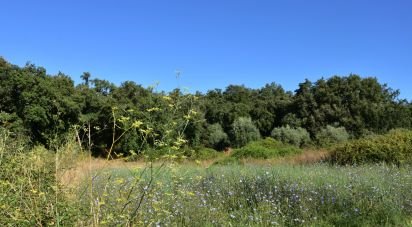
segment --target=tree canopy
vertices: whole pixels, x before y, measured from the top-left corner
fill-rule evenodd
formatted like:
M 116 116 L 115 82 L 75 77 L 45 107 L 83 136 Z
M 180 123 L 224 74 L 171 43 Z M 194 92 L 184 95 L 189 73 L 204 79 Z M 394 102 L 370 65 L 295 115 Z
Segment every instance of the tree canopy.
M 399 99 L 399 91 L 390 88 L 373 77 L 363 77 L 353 74 L 346 76 L 333 76 L 326 79 L 322 78 L 314 82 L 307 80 L 303 81 L 295 92 L 286 91 L 277 83 L 270 83 L 261 88 L 256 89 L 248 88 L 243 85 L 230 85 L 225 89 L 212 89 L 205 93 L 187 94 L 178 89 L 168 93 L 155 91 L 151 88 L 146 88 L 132 81 L 127 81 L 118 86 L 108 81 L 95 78 L 88 71 L 82 74 L 83 83 L 76 85 L 70 77 L 62 73 L 55 75 L 48 75 L 45 69 L 29 63 L 22 67 L 15 66 L 0 57 L 0 126 L 7 128 L 16 135 L 25 135 L 35 144 L 42 144 L 49 146 L 61 139 L 75 127 L 82 142 L 99 155 L 110 145 L 113 131 L 112 107 L 116 107 L 126 112 L 133 111 L 137 114 L 148 113 L 155 123 L 153 126 L 159 136 L 167 132 L 166 123 L 178 117 L 191 118 L 185 126 L 185 137 L 191 146 L 206 146 L 222 149 L 226 146 L 239 146 L 250 140 L 270 136 L 274 128 L 286 127 L 301 128 L 307 131 L 312 139 L 327 127 L 344 128 L 354 139 L 372 133 L 383 133 L 395 128 L 412 128 L 412 104 L 406 100 Z M 138 133 L 130 133 L 121 140 L 116 148 L 119 153 L 127 153 L 139 144 Z M 153 108 L 171 107 L 178 102 L 180 107 L 173 112 L 173 116 L 154 111 L 147 111 Z M 188 114 L 189 109 L 197 114 Z M 188 96 L 192 99 L 180 99 Z

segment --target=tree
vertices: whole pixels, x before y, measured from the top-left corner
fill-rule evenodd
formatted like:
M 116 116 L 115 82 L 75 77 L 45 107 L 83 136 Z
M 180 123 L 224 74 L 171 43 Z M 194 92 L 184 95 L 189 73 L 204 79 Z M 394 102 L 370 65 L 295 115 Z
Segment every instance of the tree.
M 89 79 L 91 78 L 91 74 L 88 72 L 83 72 L 82 76 L 81 74 L 81 79 L 85 80 L 84 81 L 84 83 L 88 88 L 89 84 Z
M 256 140 L 260 139 L 260 135 L 259 131 L 253 123 L 251 119 L 251 118 L 244 117 L 240 117 L 236 119 L 232 125 L 232 144 L 236 147 L 241 147 L 252 141 L 256 141 Z
M 286 127 L 281 127 L 275 128 L 272 130 L 271 137 L 279 141 L 297 146 L 297 147 L 301 147 L 309 144 L 311 140 L 310 137 L 309 133 L 304 129 L 299 127 L 297 128 L 291 128 L 291 127 L 287 125 Z
M 217 150 L 222 150 L 229 145 L 228 135 L 223 131 L 223 129 L 219 123 L 214 123 L 216 124 L 208 125 L 207 130 L 207 136 L 208 134 L 207 141 L 207 145 Z

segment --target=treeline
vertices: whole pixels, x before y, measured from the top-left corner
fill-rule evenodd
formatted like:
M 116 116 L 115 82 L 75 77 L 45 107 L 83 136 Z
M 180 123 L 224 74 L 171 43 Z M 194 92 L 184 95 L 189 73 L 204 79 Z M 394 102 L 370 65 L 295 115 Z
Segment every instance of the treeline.
M 230 85 L 224 90 L 216 89 L 203 93 L 188 94 L 176 89 L 168 93 L 155 91 L 153 87 L 145 88 L 131 81 L 127 81 L 118 86 L 108 81 L 94 78 L 87 72 L 82 75 L 83 83 L 76 85 L 70 77 L 62 73 L 48 76 L 44 68 L 30 64 L 20 67 L 11 64 L 0 57 L 0 126 L 9 130 L 17 137 L 26 137 L 33 144 L 42 144 L 50 148 L 64 138 L 67 133 L 75 131 L 80 143 L 89 148 L 97 155 L 103 154 L 112 145 L 114 130 L 118 135 L 126 131 L 122 127 L 116 128 L 115 121 L 127 121 L 132 117 L 136 120 L 141 116 L 150 117 L 152 124 L 144 130 L 153 130 L 158 138 L 171 131 L 168 123 L 179 124 L 189 147 L 210 147 L 220 150 L 230 146 L 239 147 L 253 140 L 270 136 L 301 145 L 305 143 L 320 143 L 325 134 L 336 134 L 357 138 L 371 134 L 380 134 L 394 128 L 412 128 L 412 104 L 406 100 L 398 99 L 399 92 L 379 83 L 376 78 L 362 78 L 356 74 L 343 77 L 335 76 L 328 79 L 320 79 L 315 82 L 307 80 L 299 84 L 299 88 L 294 92 L 286 91 L 277 83 L 270 83 L 259 89 L 252 89 L 244 86 Z M 138 153 L 152 146 L 158 140 L 146 138 L 144 147 L 137 125 L 117 141 L 114 148 L 118 154 Z M 114 110 L 121 112 L 123 118 L 115 119 Z M 169 107 L 174 109 L 168 112 L 162 110 Z M 177 119 L 188 120 L 179 123 Z

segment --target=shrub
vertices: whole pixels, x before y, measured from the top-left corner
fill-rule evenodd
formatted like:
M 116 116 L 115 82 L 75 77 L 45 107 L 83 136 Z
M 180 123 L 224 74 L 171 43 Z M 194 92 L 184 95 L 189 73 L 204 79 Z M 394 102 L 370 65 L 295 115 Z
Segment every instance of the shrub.
M 207 142 L 208 146 L 218 150 L 223 150 L 227 145 L 228 147 L 228 136 L 224 131 L 219 123 L 217 123 L 215 124 L 209 125 L 207 129 L 208 135 Z
M 219 157 L 222 153 L 217 151 L 214 149 L 206 147 L 201 147 L 191 151 L 194 151 L 189 155 L 191 159 L 200 160 L 206 160 L 215 158 Z
M 233 145 L 236 147 L 241 147 L 252 141 L 256 141 L 256 140 L 260 139 L 260 135 L 259 131 L 253 123 L 251 119 L 252 118 L 241 117 L 237 119 L 236 119 L 232 125 L 233 141 Z
M 222 159 L 218 160 L 213 163 L 213 165 L 243 165 L 243 162 L 242 162 L 238 159 L 234 157 L 229 156 L 227 157 L 226 157 Z
M 288 126 L 284 127 L 275 128 L 272 130 L 271 137 L 284 143 L 286 143 L 300 147 L 301 147 L 310 143 L 310 136 L 306 129 L 300 127 L 294 128 L 292 128 Z
M 28 149 L 24 141 L 17 140 L 10 137 L 10 133 L 0 128 L 0 164 L 1 168 L 0 175 L 0 226 L 26 226 L 73 225 L 73 215 L 75 212 L 56 176 L 56 169 L 55 154 L 47 150 L 41 146 L 37 146 L 32 149 Z
M 399 165 L 409 163 L 407 164 L 412 164 L 412 131 L 408 130 L 399 130 L 391 130 L 388 134 L 384 135 L 372 136 L 352 141 L 337 147 L 332 151 L 331 158 L 331 162 L 343 165 L 348 164 L 353 164 L 376 163 L 382 162 Z
M 252 142 L 245 146 L 241 148 L 237 149 L 236 148 L 232 154 L 232 157 L 241 158 L 247 158 L 266 159 L 300 153 L 302 150 L 294 146 L 284 144 L 281 142 L 277 141 L 272 138 L 268 138 Z
M 319 145 L 324 146 L 329 146 L 333 144 L 340 143 L 344 142 L 348 140 L 350 136 L 344 127 L 335 127 L 328 125 L 327 127 L 322 129 L 317 133 L 316 138 L 317 141 Z

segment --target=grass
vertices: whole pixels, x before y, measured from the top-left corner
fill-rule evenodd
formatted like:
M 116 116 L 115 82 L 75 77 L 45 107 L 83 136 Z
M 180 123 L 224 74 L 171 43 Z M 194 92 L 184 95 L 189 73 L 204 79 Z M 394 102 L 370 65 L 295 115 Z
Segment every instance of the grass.
M 141 225 L 184 225 L 193 226 L 216 225 L 280 225 L 285 226 L 306 225 L 327 226 L 332 225 L 343 226 L 410 225 L 412 212 L 412 171 L 410 167 L 400 169 L 395 167 L 380 165 L 375 165 L 356 167 L 336 167 L 325 165 L 297 166 L 285 165 L 269 166 L 243 165 L 230 165 L 228 166 L 213 166 L 206 168 L 191 166 L 169 166 L 159 171 L 159 166 L 153 169 L 153 172 L 136 169 L 111 169 L 100 174 L 94 185 L 94 195 L 99 203 L 99 223 L 110 225 L 133 223 Z M 79 199 L 87 201 L 87 198 Z
M 313 164 L 326 157 L 328 152 L 308 150 L 299 152 L 293 155 L 278 156 L 274 159 L 232 158 L 234 162 L 242 164 L 211 165 L 216 160 L 226 161 L 227 156 L 216 156 L 213 150 L 202 151 L 200 155 L 215 158 L 203 160 L 175 162 L 125 162 L 118 160 L 110 160 L 95 159 L 78 151 L 75 144 L 68 143 L 53 153 L 39 146 L 29 150 L 19 143 L 14 144 L 1 137 L 0 144 L 0 161 L 2 169 L 0 173 L 0 226 L 7 226 L 137 226 L 274 226 L 412 226 L 412 168 L 409 164 L 400 167 L 388 165 L 337 166 L 325 164 Z

